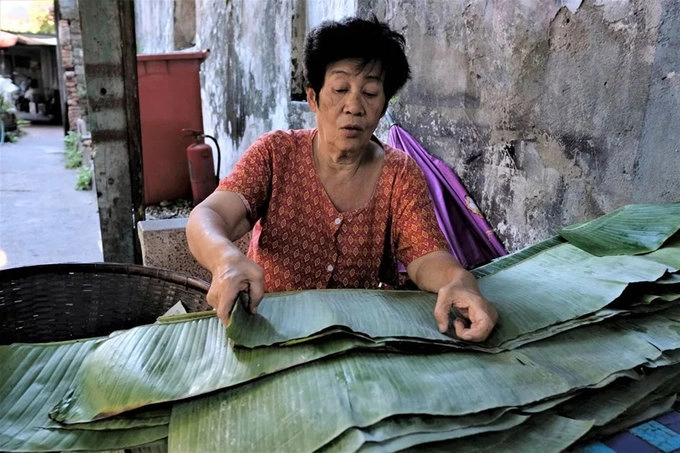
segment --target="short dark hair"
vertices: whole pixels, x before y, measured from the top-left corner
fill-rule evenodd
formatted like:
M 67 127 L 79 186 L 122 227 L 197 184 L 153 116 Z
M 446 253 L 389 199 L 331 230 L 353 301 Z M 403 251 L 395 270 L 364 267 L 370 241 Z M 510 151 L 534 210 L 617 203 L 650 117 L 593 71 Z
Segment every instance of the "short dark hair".
M 379 21 L 374 15 L 371 21 L 354 17 L 348 17 L 338 21 L 324 21 L 307 34 L 304 50 L 304 74 L 306 86 L 312 88 L 318 97 L 324 82 L 326 70 L 329 64 L 345 59 L 359 59 L 362 66 L 374 61 L 380 63 L 384 76 L 383 83 L 385 98 L 384 114 L 389 101 L 410 77 L 410 67 L 404 50 L 405 40 L 401 34 L 390 29 L 388 25 Z

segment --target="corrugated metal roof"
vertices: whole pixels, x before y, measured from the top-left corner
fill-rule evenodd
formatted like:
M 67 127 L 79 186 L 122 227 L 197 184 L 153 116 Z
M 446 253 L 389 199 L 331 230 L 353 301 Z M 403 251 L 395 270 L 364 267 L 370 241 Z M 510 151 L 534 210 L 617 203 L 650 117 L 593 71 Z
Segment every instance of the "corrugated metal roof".
M 7 32 L 0 30 L 0 48 L 6 48 L 11 47 L 17 44 L 30 45 L 57 46 L 57 40 L 56 36 L 44 35 L 40 35 L 18 34 Z

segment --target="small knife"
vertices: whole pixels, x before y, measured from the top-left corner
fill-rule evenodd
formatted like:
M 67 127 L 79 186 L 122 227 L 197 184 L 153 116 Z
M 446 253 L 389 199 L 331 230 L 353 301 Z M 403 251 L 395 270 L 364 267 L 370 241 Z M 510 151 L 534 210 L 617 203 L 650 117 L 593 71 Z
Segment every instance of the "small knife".
M 239 304 L 245 309 L 247 313 L 252 313 L 250 306 L 250 299 L 249 292 L 247 291 L 240 291 L 237 295 L 235 303 Z

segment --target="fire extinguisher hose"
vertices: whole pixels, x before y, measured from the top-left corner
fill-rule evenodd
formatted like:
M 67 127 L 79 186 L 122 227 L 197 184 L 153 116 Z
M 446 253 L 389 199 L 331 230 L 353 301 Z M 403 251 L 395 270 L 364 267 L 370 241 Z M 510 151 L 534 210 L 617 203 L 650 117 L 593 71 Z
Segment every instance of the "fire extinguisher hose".
M 219 184 L 219 174 L 221 162 L 221 151 L 218 143 L 216 139 L 212 136 L 205 134 L 202 135 L 206 138 L 207 138 L 211 139 L 215 145 L 217 153 L 217 158 L 216 173 L 215 177 L 218 184 Z

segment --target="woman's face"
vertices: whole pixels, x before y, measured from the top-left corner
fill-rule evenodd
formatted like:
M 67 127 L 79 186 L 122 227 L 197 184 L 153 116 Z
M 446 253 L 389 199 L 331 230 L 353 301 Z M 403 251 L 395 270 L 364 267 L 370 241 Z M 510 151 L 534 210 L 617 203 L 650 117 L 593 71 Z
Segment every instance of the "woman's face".
M 318 100 L 312 88 L 307 89 L 308 102 L 317 119 L 318 135 L 322 146 L 329 146 L 341 152 L 357 152 L 363 150 L 368 143 L 382 115 L 385 99 L 382 72 L 379 63 L 368 63 L 362 68 L 359 61 L 354 59 L 344 59 L 328 65 Z

